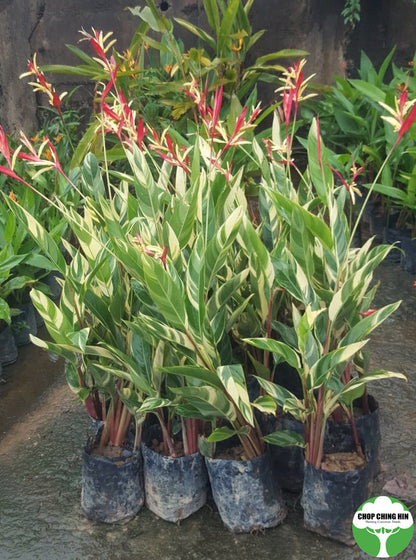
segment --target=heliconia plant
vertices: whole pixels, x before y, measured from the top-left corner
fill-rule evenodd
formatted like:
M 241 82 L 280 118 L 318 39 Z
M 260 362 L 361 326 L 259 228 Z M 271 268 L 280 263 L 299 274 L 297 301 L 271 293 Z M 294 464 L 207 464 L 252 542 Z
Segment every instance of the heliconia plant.
M 262 147 L 251 135 L 260 108 L 236 106 L 229 119 L 223 106 L 224 88 L 220 84 L 212 94 L 196 79 L 182 85 L 199 118 L 190 121 L 186 137 L 171 128 L 158 132 L 129 104 L 119 81 L 120 66 L 101 33 L 88 36 L 107 78 L 99 94 L 99 110 L 94 127 L 102 132 L 103 169 L 91 153 L 86 157 L 79 174 L 67 176 L 49 139 L 38 149 L 23 135 L 23 148 L 11 154 L 3 132 L 0 147 L 7 163 L 0 170 L 35 191 L 35 187 L 17 175 L 13 166 L 18 157 L 38 168 L 38 175 L 54 169 L 80 197 L 83 213 L 57 199 L 51 202 L 68 222 L 91 269 L 91 281 L 98 284 L 85 294 L 81 284 L 71 286 L 98 321 L 93 345 L 87 342 L 88 331 L 75 335 L 77 354 L 98 358 L 113 376 L 129 383 L 119 393 L 138 417 L 155 410 L 168 448 L 172 444 L 167 424 L 173 416 L 211 421 L 214 428 L 207 441 L 214 442 L 237 435 L 248 459 L 263 454 L 265 439 L 273 443 L 299 444 L 299 436 L 274 434 L 263 438 L 253 409 L 274 413 L 277 404 L 296 413 L 306 426 L 307 459 L 319 465 L 325 421 L 336 406 L 371 379 L 397 375 L 390 372 L 365 373 L 358 379 L 341 378 L 346 365 L 359 355 L 370 331 L 396 309 L 394 304 L 364 318 L 359 313 L 367 313 L 374 291 L 369 288 L 373 271 L 389 250 L 384 247 L 370 249 L 370 242 L 360 250 L 351 249 L 352 234 L 344 211 L 348 195 L 353 195 L 357 168 L 352 179 L 335 188 L 317 120 L 312 125 L 307 142 L 308 166 L 295 189 L 290 171 L 299 171 L 293 157 L 294 130 L 299 103 L 307 96 L 302 60 L 287 69 L 283 77 L 282 102 L 283 126 L 276 119 L 271 138 L 265 137 Z M 93 263 L 96 255 L 109 255 L 114 270 L 117 265 L 131 282 L 134 305 L 129 308 L 129 318 L 120 315 L 116 323 L 125 334 L 126 347 L 122 349 L 111 334 L 110 319 L 96 295 L 101 292 L 113 306 L 106 282 L 114 272 Z M 67 266 L 57 246 L 31 216 L 10 198 L 8 202 L 61 273 L 67 273 Z M 243 183 L 245 160 L 260 171 L 260 228 L 249 220 Z M 273 368 L 283 359 L 298 371 L 304 392 L 302 400 L 271 384 Z M 137 336 L 146 359 L 136 378 L 131 371 L 132 333 Z M 249 398 L 246 381 L 249 363 L 256 373 L 263 392 L 253 402 Z M 121 152 L 129 168 L 113 168 L 111 147 L 107 153 L 107 140 Z M 403 135 L 416 115 L 413 110 L 401 116 Z M 247 320 L 253 319 L 256 337 L 244 335 Z M 262 361 L 251 354 L 248 344 L 263 351 Z M 73 267 L 78 267 L 79 256 L 69 247 Z M 103 325 L 111 338 L 99 338 Z M 184 432 L 197 436 L 183 421 Z M 46 147 L 52 152 L 50 161 L 43 153 Z M 187 446 L 193 450 L 195 439 Z
M 324 436 L 327 419 L 340 405 L 351 408 L 353 400 L 361 396 L 368 382 L 389 377 L 405 378 L 402 374 L 383 370 L 369 372 L 362 369 L 362 351 L 368 340 L 368 335 L 397 309 L 400 302 L 390 304 L 378 310 L 370 309 L 376 288 L 371 286 L 374 271 L 392 248 L 384 245 L 371 247 L 371 238 L 360 248 L 353 248 L 353 238 L 357 225 L 348 223 L 348 204 L 357 189 L 355 180 L 360 171 L 353 163 L 352 176 L 349 180 L 341 178 L 341 186 L 335 186 L 333 174 L 319 129 L 319 120 L 315 120 L 310 129 L 307 143 L 308 167 L 301 176 L 299 186 L 295 189 L 287 170 L 295 165 L 291 157 L 289 132 L 286 126 L 285 161 L 278 160 L 282 153 L 282 144 L 268 142 L 269 167 L 261 185 L 263 191 L 261 213 L 264 222 L 269 228 L 265 242 L 271 251 L 277 283 L 290 297 L 292 304 L 284 322 L 274 321 L 275 338 L 246 338 L 247 342 L 257 348 L 273 354 L 276 362 L 285 361 L 297 372 L 302 390 L 300 397 L 262 377 L 257 377 L 261 386 L 285 412 L 289 413 L 304 424 L 306 460 L 319 469 L 322 461 Z M 412 107 L 402 120 L 396 145 L 416 117 Z M 287 235 L 284 243 L 273 241 L 273 233 L 284 230 L 276 227 L 279 221 L 285 223 Z M 254 155 L 260 167 L 265 169 L 265 155 L 254 146 Z M 361 372 L 358 376 L 351 376 L 351 363 L 356 363 Z M 284 93 L 284 103 L 291 99 L 290 95 Z M 370 187 L 365 203 L 371 194 Z
M 53 203 L 66 219 L 85 259 L 78 255 L 70 244 L 65 244 L 72 264 L 67 265 L 53 240 L 29 213 L 17 205 L 16 213 L 67 280 L 61 310 L 35 293 L 34 298 L 57 342 L 38 344 L 71 358 L 67 369 L 72 384 L 89 405 L 96 389 L 105 393 L 91 373 L 105 369 L 110 379 L 127 380 L 131 386 L 118 389 L 117 396 L 125 400 L 138 417 L 149 411 L 155 411 L 161 423 L 164 440 L 171 452 L 171 435 L 168 430 L 169 417 L 160 410 L 168 408 L 183 419 L 183 432 L 193 436 L 186 444 L 190 452 L 195 449 L 195 431 L 187 419 L 203 419 L 228 423 L 213 430 L 212 441 L 236 435 L 240 438 L 247 458 L 263 454 L 264 444 L 252 407 L 273 412 L 275 406 L 271 398 L 262 395 L 253 405 L 248 396 L 243 368 L 234 361 L 230 333 L 250 300 L 242 294 L 248 278 L 247 261 L 236 248 L 237 236 L 242 229 L 247 252 L 252 253 L 250 243 L 256 238 L 246 219 L 242 228 L 246 200 L 241 184 L 243 169 L 234 170 L 230 152 L 242 146 L 259 110 L 242 109 L 234 124 L 224 125 L 222 110 L 222 87 L 215 90 L 212 107 L 205 92 L 198 92 L 196 83 L 191 83 L 188 94 L 201 114 L 202 130 L 195 129 L 192 141 L 183 146 L 172 131 L 164 131 L 161 135 L 146 125 L 130 107 L 116 84 L 117 67 L 109 60 L 111 79 L 102 91 L 100 125 L 105 132 L 118 139 L 131 169 L 131 174 L 106 168 L 104 181 L 94 156 L 88 156 L 81 168 L 77 185 L 63 171 L 55 151 L 51 161 L 44 159 L 43 145 L 39 151 L 24 137 L 25 148 L 14 155 L 39 167 L 39 173 L 55 169 L 80 196 L 83 203 L 82 216 L 73 208 L 64 206 L 58 199 Z M 112 315 L 114 295 L 108 282 L 115 272 L 108 268 L 115 258 L 132 282 L 136 314 L 128 320 L 121 315 L 117 322 Z M 133 375 L 131 369 L 132 334 L 122 339 L 124 350 L 110 329 L 112 319 L 119 329 L 134 333 L 148 349 L 146 371 Z M 73 381 L 80 372 L 77 356 L 86 361 L 79 383 Z M 67 310 L 77 318 L 76 324 L 63 320 Z M 9 155 L 7 174 L 14 174 Z M 79 275 L 84 267 L 86 289 Z M 111 260 L 106 264 L 101 260 L 107 252 Z M 85 383 L 85 375 L 92 380 L 92 387 Z M 256 296 L 262 292 L 260 278 Z M 107 301 L 109 314 L 100 300 Z M 138 392 L 147 397 L 140 401 Z

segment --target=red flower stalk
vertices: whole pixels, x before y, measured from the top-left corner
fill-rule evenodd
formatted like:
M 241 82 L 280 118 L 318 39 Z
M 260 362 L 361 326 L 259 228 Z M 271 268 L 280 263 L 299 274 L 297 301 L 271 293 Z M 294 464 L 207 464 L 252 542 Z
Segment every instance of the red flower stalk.
M 168 250 L 168 246 L 164 246 L 162 253 L 159 255 L 154 251 L 147 248 L 144 243 L 141 237 L 137 232 L 136 234 L 136 238 L 138 242 L 144 253 L 145 254 L 152 257 L 159 257 L 166 271 L 166 262 Z
M 273 160 L 273 156 L 271 146 L 272 146 L 271 139 L 269 138 L 262 138 L 262 140 L 265 145 L 268 156 L 271 162 Z
M 328 164 L 328 166 L 332 171 L 340 180 L 342 183 L 346 188 L 349 193 L 350 191 L 350 186 L 338 171 L 334 168 Z
M 90 44 L 99 58 L 99 62 L 106 68 L 111 72 L 111 68 L 114 68 L 115 64 L 113 56 L 109 60 L 106 55 L 107 51 L 113 46 L 116 40 L 112 40 L 106 44 L 107 41 L 112 34 L 112 32 L 108 33 L 104 36 L 102 31 L 97 31 L 92 27 L 92 35 L 84 30 L 81 30 L 81 33 L 85 38 L 80 40 L 87 40 Z
M 105 62 L 107 62 L 107 58 L 103 47 L 101 42 L 100 41 L 101 37 L 99 32 L 93 29 L 94 36 L 90 36 L 88 40 L 94 50 L 99 57 Z
M 399 131 L 398 136 L 394 144 L 395 148 L 402 138 L 408 131 L 412 125 L 416 118 L 416 103 L 415 103 L 404 120 L 401 126 Z
M 221 84 L 220 88 L 216 88 L 214 96 L 214 105 L 212 113 L 212 117 L 210 129 L 212 143 L 214 139 L 215 131 L 219 118 L 220 111 L 222 103 L 223 93 L 223 84 Z
M 35 91 L 40 91 L 46 94 L 49 98 L 49 102 L 51 106 L 55 108 L 58 112 L 62 119 L 62 115 L 61 106 L 63 97 L 66 95 L 66 92 L 62 93 L 59 97 L 52 85 L 48 83 L 44 74 L 37 65 L 36 60 L 36 52 L 33 57 L 33 60 L 28 62 L 28 71 L 20 76 L 21 78 L 27 76 L 33 75 L 37 81 L 28 83 L 33 86 Z
M 2 153 L 6 160 L 10 168 L 11 167 L 12 167 L 10 155 L 10 151 L 7 139 L 7 137 L 4 130 L 2 126 L 0 124 L 0 153 Z
M 147 130 L 144 126 L 143 119 L 141 118 L 140 117 L 137 127 L 136 141 L 141 151 L 143 148 L 143 140 L 147 131 Z
M 32 186 L 16 174 L 13 170 L 1 165 L 0 166 L 0 173 L 4 174 L 8 176 L 13 179 L 14 179 L 30 188 L 32 190 L 33 190 Z
M 361 317 L 366 317 L 371 315 L 375 313 L 378 310 L 374 309 L 369 309 L 368 311 L 364 312 L 359 312 L 359 315 L 363 316 Z
M 286 135 L 287 137 L 288 133 L 290 121 L 292 110 L 293 102 L 295 94 L 294 90 L 290 88 L 289 92 L 285 90 L 283 92 L 283 110 L 285 118 L 286 130 Z

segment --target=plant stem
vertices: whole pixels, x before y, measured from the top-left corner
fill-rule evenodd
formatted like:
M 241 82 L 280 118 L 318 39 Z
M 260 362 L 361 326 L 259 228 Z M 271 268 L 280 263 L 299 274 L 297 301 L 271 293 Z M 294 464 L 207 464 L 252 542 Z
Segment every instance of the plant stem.
M 161 428 L 163 437 L 163 442 L 165 447 L 167 447 L 166 451 L 172 458 L 176 457 L 176 454 L 172 440 L 163 417 L 163 412 L 159 409 L 158 409 L 156 414 L 157 414 Z
M 187 424 L 189 423 L 186 421 L 190 419 L 185 419 L 181 417 L 182 436 L 182 440 L 184 449 L 184 453 L 185 455 L 189 455 L 189 450 L 188 439 L 190 436 L 189 431 L 188 433 L 188 428 Z

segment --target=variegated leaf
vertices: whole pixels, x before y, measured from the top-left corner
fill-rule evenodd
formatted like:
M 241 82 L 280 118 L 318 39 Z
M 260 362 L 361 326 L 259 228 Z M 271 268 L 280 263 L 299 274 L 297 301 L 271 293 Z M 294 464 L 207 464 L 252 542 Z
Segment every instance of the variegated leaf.
M 67 333 L 73 332 L 73 326 L 51 299 L 42 292 L 40 290 L 32 289 L 30 294 L 33 304 L 43 319 L 46 327 L 53 340 L 57 343 L 67 344 L 68 342 Z
M 38 221 L 26 210 L 22 206 L 8 198 L 7 201 L 18 218 L 24 225 L 33 239 L 53 264 L 57 270 L 63 274 L 65 272 L 66 264 L 65 260 L 58 246 L 52 237 Z
M 221 366 L 217 368 L 217 373 L 227 393 L 234 402 L 246 421 L 252 426 L 254 426 L 254 418 L 245 380 L 244 372 L 242 366 L 238 364 L 233 365 Z
M 268 338 L 249 338 L 244 340 L 244 341 L 253 346 L 273 353 L 282 358 L 286 362 L 293 367 L 299 371 L 301 367 L 301 363 L 298 355 L 296 351 L 287 344 L 283 342 Z
M 291 446 L 305 447 L 305 442 L 303 436 L 293 431 L 285 430 L 281 430 L 264 436 L 265 441 L 270 444 L 284 447 Z
M 269 253 L 263 244 L 259 235 L 256 231 L 246 216 L 243 221 L 241 231 L 239 237 L 239 241 L 242 245 L 243 249 L 247 256 L 249 263 L 250 279 L 254 295 L 254 301 L 256 305 L 256 310 L 263 323 L 266 319 L 268 314 L 269 302 L 271 295 L 274 279 L 274 270 Z
M 172 266 L 165 270 L 164 265 L 151 257 L 143 259 L 144 278 L 150 294 L 169 325 L 176 329 L 182 330 L 186 330 L 188 325 L 184 300 L 184 285 Z
M 202 335 L 202 325 L 205 317 L 204 286 L 205 271 L 204 248 L 204 242 L 202 236 L 198 236 L 194 245 L 188 261 L 188 266 L 186 272 L 186 292 L 193 311 L 192 315 L 196 318 L 196 324 L 193 325 L 200 338 Z
M 219 418 L 223 418 L 233 423 L 237 417 L 235 407 L 231 401 L 227 399 L 223 391 L 210 386 L 202 386 L 200 387 L 187 387 L 171 388 L 173 392 L 184 399 L 187 403 L 196 408 L 205 419 L 210 420 L 215 420 Z
M 334 373 L 335 369 L 351 360 L 366 344 L 369 340 L 362 340 L 362 341 L 346 345 L 340 348 L 338 348 L 322 356 L 314 365 L 310 370 L 310 374 L 307 380 L 308 389 L 315 389 L 319 387 L 329 379 Z
M 232 245 L 235 240 L 239 230 L 243 216 L 243 209 L 236 209 L 221 226 L 216 234 L 209 240 L 206 248 L 206 252 L 204 256 L 205 262 L 205 289 L 207 292 L 213 284 L 214 279 L 217 274 L 224 265 Z

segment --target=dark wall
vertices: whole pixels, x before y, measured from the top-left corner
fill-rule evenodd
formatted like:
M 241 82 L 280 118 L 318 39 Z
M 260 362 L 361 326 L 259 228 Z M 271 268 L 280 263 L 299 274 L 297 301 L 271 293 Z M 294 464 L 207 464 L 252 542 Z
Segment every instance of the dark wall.
M 416 48 L 416 5 L 410 0 L 362 0 L 362 11 L 360 23 L 351 35 L 346 53 L 351 68 L 358 63 L 361 50 L 365 52 L 378 68 L 392 47 L 396 45 L 394 60 L 398 66 L 406 66 L 413 58 Z
M 79 31 L 82 27 L 88 31 L 93 27 L 104 32 L 112 30 L 118 40 L 117 47 L 120 51 L 127 46 L 140 20 L 124 9 L 126 5 L 144 5 L 144 0 L 49 0 L 0 0 L 0 122 L 9 131 L 36 128 L 36 106 L 38 101 L 25 80 L 19 80 L 19 75 L 26 70 L 27 60 L 38 51 L 38 64 L 59 63 L 77 64 L 79 60 L 66 49 L 65 44 L 77 44 L 80 38 Z M 253 31 L 266 29 L 266 33 L 258 44 L 256 55 L 286 48 L 299 48 L 310 52 L 306 74 L 316 73 L 316 82 L 330 83 L 334 74 L 342 74 L 345 69 L 345 53 L 352 66 L 358 60 L 360 47 L 365 49 L 376 60 L 382 57 L 394 43 L 398 43 L 397 60 L 406 62 L 412 58 L 414 47 L 413 39 L 416 8 L 409 0 L 362 0 L 363 8 L 362 22 L 356 31 L 348 38 L 340 14 L 345 0 L 255 0 L 251 13 Z M 167 16 L 183 18 L 204 26 L 203 0 L 164 0 L 163 7 Z M 70 89 L 74 83 L 64 76 L 48 75 L 48 79 L 56 85 L 58 91 Z M 90 86 L 85 82 L 75 95 L 89 103 L 92 94 Z M 273 89 L 262 91 L 265 101 L 271 101 L 274 95 Z M 192 36 L 182 34 L 186 47 L 191 46 Z M 162 5 L 162 0 L 156 0 L 157 4 Z M 85 42 L 82 47 L 89 48 Z

